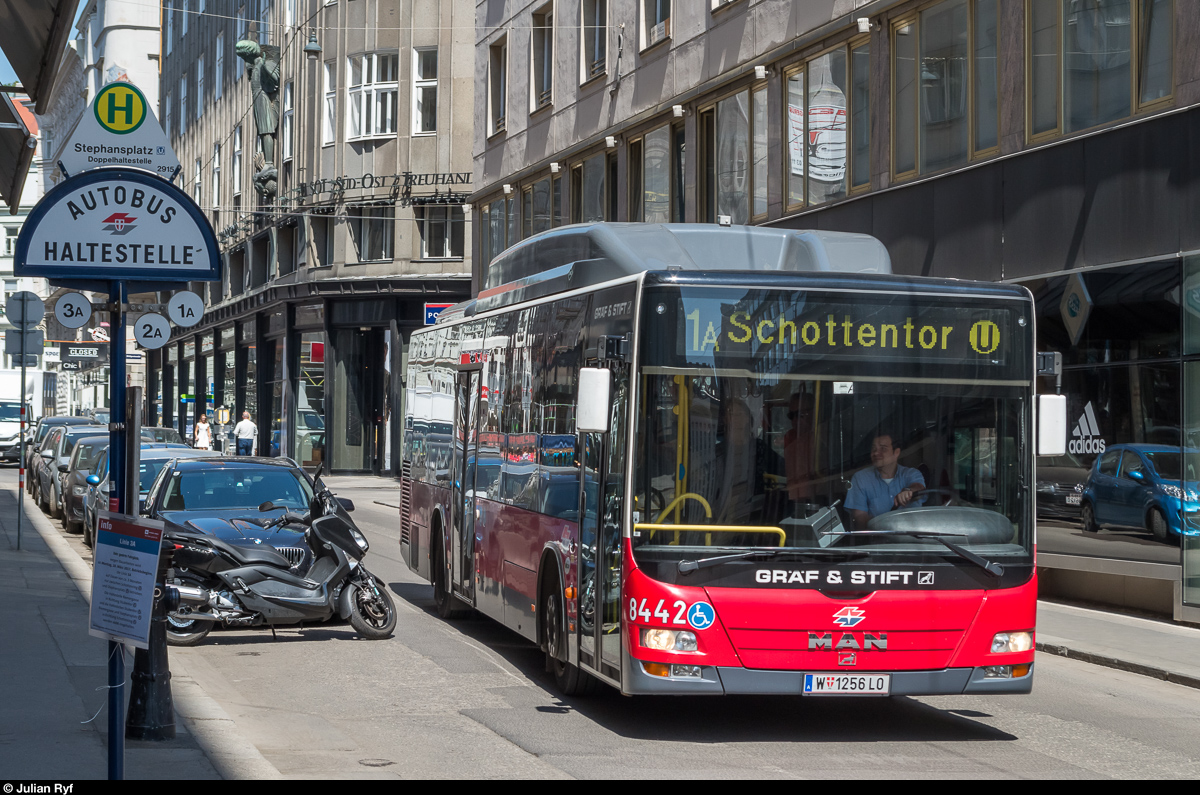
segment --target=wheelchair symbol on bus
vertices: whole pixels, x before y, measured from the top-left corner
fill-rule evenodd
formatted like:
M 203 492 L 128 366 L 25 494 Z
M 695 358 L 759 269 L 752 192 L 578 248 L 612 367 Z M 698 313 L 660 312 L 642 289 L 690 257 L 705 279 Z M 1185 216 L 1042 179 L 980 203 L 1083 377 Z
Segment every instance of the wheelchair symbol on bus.
M 715 621 L 715 610 L 711 604 L 701 601 L 693 604 L 688 608 L 687 617 L 688 623 L 694 628 L 700 630 L 706 629 L 712 625 Z

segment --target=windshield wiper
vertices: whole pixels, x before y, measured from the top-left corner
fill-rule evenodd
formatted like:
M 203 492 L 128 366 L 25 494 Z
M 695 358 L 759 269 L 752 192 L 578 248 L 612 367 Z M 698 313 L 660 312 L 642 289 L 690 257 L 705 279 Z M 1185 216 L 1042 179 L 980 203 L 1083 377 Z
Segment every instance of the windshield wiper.
M 767 557 L 772 558 L 785 554 L 805 556 L 823 559 L 838 559 L 842 560 L 866 557 L 870 553 L 854 550 L 804 549 L 783 548 L 777 549 L 754 550 L 738 553 L 694 560 L 681 560 L 677 565 L 678 571 L 682 574 L 689 574 L 699 569 L 706 568 L 727 562 L 757 557 Z
M 962 538 L 967 534 L 955 533 L 941 533 L 899 530 L 864 530 L 836 535 L 855 536 L 871 535 L 884 536 L 903 536 L 915 538 L 923 538 L 935 540 L 961 557 L 975 564 L 993 576 L 1000 577 L 1004 574 L 1004 567 L 1000 564 L 992 562 L 965 548 L 949 540 L 949 538 Z

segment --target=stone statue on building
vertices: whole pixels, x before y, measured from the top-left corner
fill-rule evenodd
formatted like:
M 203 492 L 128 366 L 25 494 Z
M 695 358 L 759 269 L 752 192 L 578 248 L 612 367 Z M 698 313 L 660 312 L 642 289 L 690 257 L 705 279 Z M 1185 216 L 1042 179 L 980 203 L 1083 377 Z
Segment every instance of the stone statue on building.
M 277 191 L 278 175 L 275 158 L 275 138 L 280 114 L 279 109 L 280 49 L 272 45 L 262 45 L 251 39 L 237 41 L 235 50 L 237 55 L 247 62 L 246 71 L 251 87 L 253 114 L 263 161 L 254 178 L 255 189 L 266 198 L 273 198 Z

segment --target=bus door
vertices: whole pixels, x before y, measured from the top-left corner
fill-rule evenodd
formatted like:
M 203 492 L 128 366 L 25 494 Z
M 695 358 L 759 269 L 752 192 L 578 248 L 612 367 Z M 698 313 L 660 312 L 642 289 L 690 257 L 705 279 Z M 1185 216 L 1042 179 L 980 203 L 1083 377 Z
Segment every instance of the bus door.
M 580 439 L 583 462 L 583 486 L 580 530 L 578 635 L 581 663 L 609 678 L 620 681 L 621 647 L 621 625 L 620 594 L 622 571 L 622 544 L 621 521 L 623 510 L 625 443 L 625 416 L 628 388 L 628 366 L 618 362 L 605 363 L 613 372 L 613 413 L 609 434 L 583 433 Z
M 455 427 L 461 430 L 461 435 L 456 437 L 452 502 L 453 525 L 454 531 L 451 536 L 451 579 L 452 591 L 474 605 L 473 577 L 476 506 L 475 489 L 479 440 L 479 402 L 481 370 L 474 370 L 458 372 L 455 396 Z

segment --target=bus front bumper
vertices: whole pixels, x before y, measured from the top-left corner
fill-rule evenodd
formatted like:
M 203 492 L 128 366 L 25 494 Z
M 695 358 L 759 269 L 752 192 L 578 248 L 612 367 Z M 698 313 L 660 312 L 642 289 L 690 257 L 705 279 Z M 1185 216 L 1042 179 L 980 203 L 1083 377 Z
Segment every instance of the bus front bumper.
M 646 672 L 640 661 L 625 657 L 627 665 L 621 691 L 630 695 L 799 695 L 803 693 L 804 674 L 816 672 L 756 670 L 734 667 L 701 667 L 699 677 L 659 677 Z M 939 670 L 879 672 L 891 674 L 890 696 L 1014 694 L 1029 694 L 1032 690 L 1034 667 L 1031 663 L 1025 676 L 1010 678 L 988 678 L 985 668 L 950 668 Z M 853 670 L 820 673 L 858 673 Z

